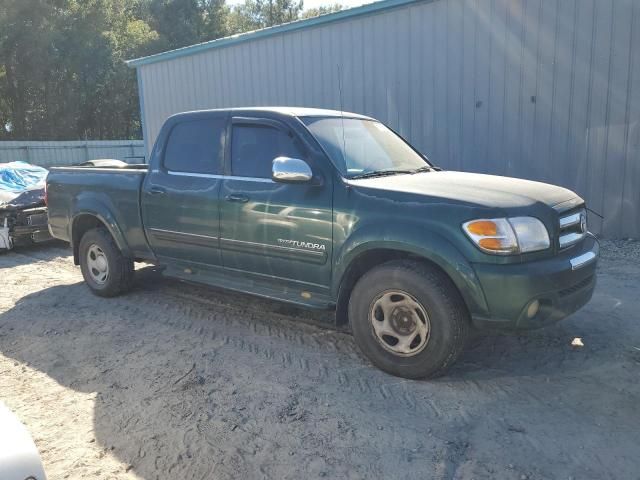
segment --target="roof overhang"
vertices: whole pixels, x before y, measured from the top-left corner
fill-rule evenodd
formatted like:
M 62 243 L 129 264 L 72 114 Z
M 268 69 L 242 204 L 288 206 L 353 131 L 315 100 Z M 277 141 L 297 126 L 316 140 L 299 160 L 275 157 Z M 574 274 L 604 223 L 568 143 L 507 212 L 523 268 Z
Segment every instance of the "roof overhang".
M 410 4 L 435 0 L 382 0 L 376 2 L 308 19 L 296 21 L 276 26 L 226 37 L 148 56 L 130 60 L 125 62 L 131 69 L 146 65 L 196 54 L 205 51 L 260 39 L 280 34 L 341 21 L 356 17 L 378 13 L 386 10 L 400 7 Z

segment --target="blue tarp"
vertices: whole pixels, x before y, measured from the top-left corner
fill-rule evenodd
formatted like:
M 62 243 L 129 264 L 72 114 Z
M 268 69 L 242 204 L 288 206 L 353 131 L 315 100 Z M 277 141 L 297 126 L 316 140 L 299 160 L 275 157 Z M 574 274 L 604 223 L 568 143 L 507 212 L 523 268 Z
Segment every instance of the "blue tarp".
M 13 162 L 9 163 L 0 163 L 0 210 L 5 211 L 8 209 L 15 210 L 30 208 L 44 205 L 45 189 L 45 182 L 48 171 L 44 168 L 32 165 L 25 162 Z
M 17 161 L 8 163 L 0 163 L 0 190 L 7 192 L 17 193 L 21 193 L 29 190 L 43 188 L 48 171 L 44 168 L 24 162 Z

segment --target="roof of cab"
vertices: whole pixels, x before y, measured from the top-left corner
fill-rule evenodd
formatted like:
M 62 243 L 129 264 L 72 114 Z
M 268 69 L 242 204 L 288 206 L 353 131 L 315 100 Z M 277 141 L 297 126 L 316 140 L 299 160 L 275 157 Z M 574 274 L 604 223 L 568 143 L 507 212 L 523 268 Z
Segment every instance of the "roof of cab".
M 371 119 L 368 117 L 355 113 L 336 110 L 315 108 L 299 107 L 273 106 L 275 107 L 258 107 L 243 109 L 231 109 L 232 111 L 241 110 L 264 111 L 268 111 L 296 117 L 345 117 L 352 118 Z
M 373 120 L 369 117 L 351 112 L 344 112 L 337 110 L 300 107 L 275 106 L 273 107 L 255 107 L 233 108 L 210 109 L 182 112 L 170 116 L 175 117 L 190 116 L 194 114 L 210 112 L 230 112 L 236 115 L 249 115 L 261 112 L 266 112 L 301 118 L 304 117 L 338 117 L 362 119 Z

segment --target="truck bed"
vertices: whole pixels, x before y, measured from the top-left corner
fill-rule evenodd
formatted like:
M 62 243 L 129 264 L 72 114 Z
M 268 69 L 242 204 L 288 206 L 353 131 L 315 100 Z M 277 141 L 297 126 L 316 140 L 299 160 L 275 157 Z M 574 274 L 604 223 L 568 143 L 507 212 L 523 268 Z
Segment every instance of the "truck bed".
M 140 209 L 140 191 L 148 168 L 147 164 L 119 165 L 113 164 L 61 167 L 52 168 L 47 179 L 47 193 L 50 231 L 56 237 L 71 242 L 75 222 L 77 222 L 86 214 L 99 218 L 110 230 L 118 229 L 122 238 L 117 240 L 125 242 L 134 255 L 139 253 L 143 256 L 149 252 L 144 234 Z

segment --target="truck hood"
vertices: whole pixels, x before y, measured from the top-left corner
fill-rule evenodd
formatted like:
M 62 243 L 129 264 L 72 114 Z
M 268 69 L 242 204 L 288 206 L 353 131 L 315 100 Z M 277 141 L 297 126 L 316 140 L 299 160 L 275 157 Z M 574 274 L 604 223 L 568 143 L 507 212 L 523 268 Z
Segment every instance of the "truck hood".
M 347 181 L 352 185 L 384 191 L 418 195 L 452 202 L 469 204 L 474 206 L 492 208 L 517 208 L 542 203 L 552 207 L 576 198 L 576 194 L 568 189 L 544 183 L 509 177 L 450 171 L 426 172 L 415 174 L 404 174 Z

